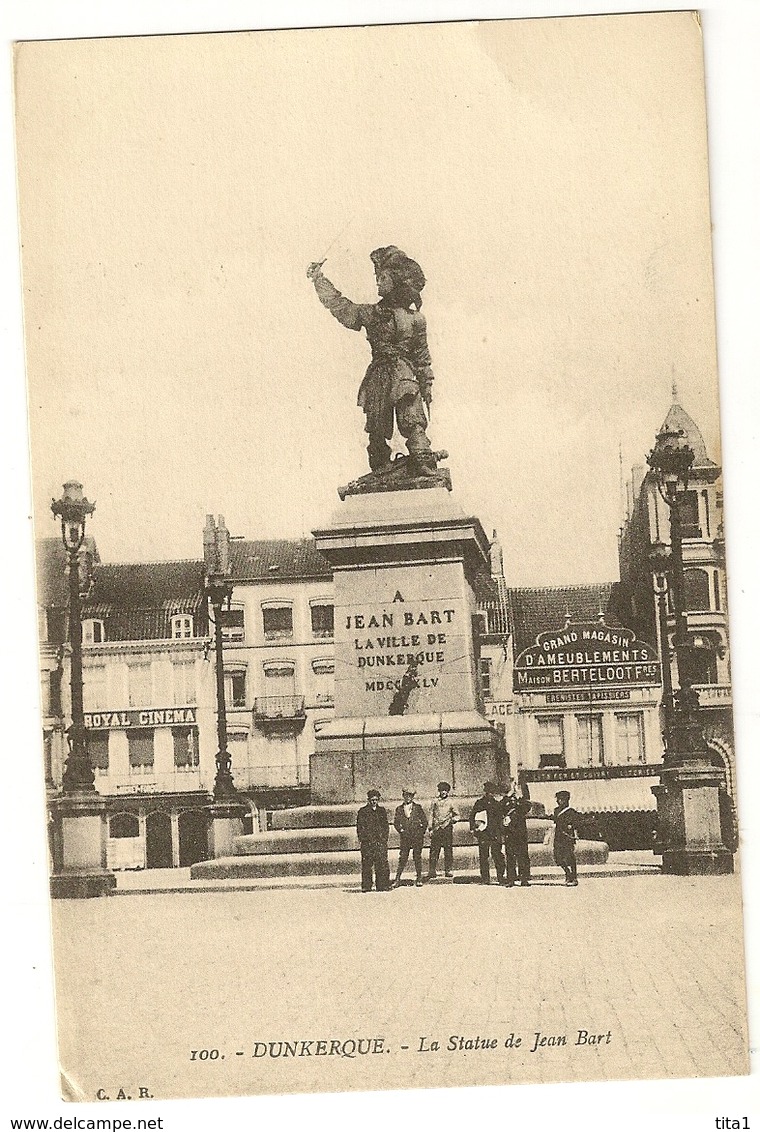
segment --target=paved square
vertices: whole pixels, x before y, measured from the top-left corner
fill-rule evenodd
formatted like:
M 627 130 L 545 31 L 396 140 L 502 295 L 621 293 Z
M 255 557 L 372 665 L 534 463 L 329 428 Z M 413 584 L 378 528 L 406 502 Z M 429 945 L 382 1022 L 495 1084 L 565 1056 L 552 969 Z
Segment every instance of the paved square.
M 738 877 L 677 878 L 643 874 L 582 876 L 578 889 L 563 888 L 558 877 L 542 877 L 529 889 L 437 884 L 385 894 L 360 894 L 352 882 L 336 888 L 130 894 L 97 900 L 53 902 L 61 1059 L 71 1099 L 140 1094 L 161 1097 L 611 1078 L 733 1075 L 748 1070 L 740 887 Z

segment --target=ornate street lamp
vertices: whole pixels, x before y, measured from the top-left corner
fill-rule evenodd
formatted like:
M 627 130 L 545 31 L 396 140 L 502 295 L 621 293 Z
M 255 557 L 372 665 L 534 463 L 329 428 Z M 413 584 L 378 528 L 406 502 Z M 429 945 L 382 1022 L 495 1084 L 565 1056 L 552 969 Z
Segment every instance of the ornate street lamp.
M 233 591 L 230 571 L 209 572 L 206 579 L 205 594 L 211 610 L 209 617 L 214 627 L 215 645 L 215 675 L 216 685 L 218 750 L 216 754 L 216 773 L 213 792 L 215 802 L 238 801 L 239 797 L 233 781 L 231 770 L 231 757 L 228 751 L 228 742 L 223 651 L 223 609 L 225 605 L 229 608 Z
M 650 557 L 658 599 L 664 693 L 666 743 L 660 786 L 654 788 L 657 798 L 664 872 L 681 874 L 724 873 L 733 871 L 732 855 L 723 842 L 720 819 L 720 791 L 725 788 L 722 772 L 713 765 L 699 719 L 699 697 L 692 680 L 692 656 L 698 644 L 689 633 L 684 596 L 683 533 L 681 508 L 695 454 L 685 440 L 683 430 L 664 430 L 657 435 L 655 447 L 647 458 L 659 493 L 668 508 L 670 524 L 670 553 L 662 542 L 654 543 Z M 665 599 L 670 590 L 675 624 L 674 645 L 678 690 L 673 692 L 670 671 L 670 652 Z
M 230 558 L 230 537 L 222 516 L 215 522 L 212 515 L 208 515 L 204 532 L 204 559 L 206 566 L 205 594 L 210 608 L 209 616 L 214 628 L 218 750 L 216 756 L 216 772 L 212 801 L 209 807 L 210 852 L 215 859 L 234 854 L 236 840 L 242 833 L 244 816 L 249 809 L 233 783 L 228 742 L 224 671 L 224 652 L 223 629 L 225 607 L 229 609 L 233 591 L 232 572 Z
M 67 553 L 69 582 L 69 638 L 71 649 L 71 724 L 67 731 L 69 750 L 62 781 L 64 795 L 95 791 L 95 778 L 88 752 L 83 707 L 82 642 L 80 586 L 80 566 L 79 553 L 84 541 L 87 516 L 94 512 L 96 506 L 84 497 L 82 484 L 70 480 L 64 486 L 64 493 L 61 499 L 52 501 L 51 508 L 54 517 L 60 518 L 63 543 Z
M 63 793 L 51 801 L 54 832 L 54 871 L 51 877 L 51 896 L 61 898 L 83 898 L 107 895 L 116 886 L 116 878 L 107 868 L 108 831 L 106 802 L 95 789 L 95 778 L 88 751 L 83 708 L 82 641 L 80 585 L 80 551 L 84 541 L 87 516 L 94 512 L 96 506 L 85 498 L 81 484 L 72 480 L 65 484 L 62 498 L 51 502 L 53 517 L 60 518 L 63 542 L 67 555 L 69 583 L 69 639 L 71 651 L 71 724 L 67 732 L 69 752 L 62 780 Z

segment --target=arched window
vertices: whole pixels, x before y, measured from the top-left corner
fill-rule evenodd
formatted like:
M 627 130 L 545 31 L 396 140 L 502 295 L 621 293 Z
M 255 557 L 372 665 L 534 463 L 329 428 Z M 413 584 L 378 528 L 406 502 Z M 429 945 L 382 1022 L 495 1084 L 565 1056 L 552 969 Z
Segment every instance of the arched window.
M 293 635 L 293 614 L 292 603 L 284 602 L 268 602 L 262 604 L 263 631 L 264 639 L 268 641 L 291 639 Z
M 684 571 L 684 602 L 686 611 L 704 611 L 710 609 L 710 591 L 709 578 L 706 571 L 699 569 L 689 569 Z

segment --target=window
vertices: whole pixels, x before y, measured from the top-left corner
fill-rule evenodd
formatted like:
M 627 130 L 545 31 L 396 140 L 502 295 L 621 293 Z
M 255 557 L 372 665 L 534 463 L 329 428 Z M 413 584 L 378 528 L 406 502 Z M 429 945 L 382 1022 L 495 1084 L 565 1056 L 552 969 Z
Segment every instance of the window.
M 684 602 L 686 611 L 705 611 L 710 609 L 710 593 L 709 578 L 706 571 L 699 569 L 686 569 L 684 573 Z
M 67 619 L 65 611 L 51 608 L 46 610 L 45 621 L 46 619 L 46 641 L 51 644 L 56 645 L 63 644 L 67 638 Z
M 174 764 L 176 769 L 180 771 L 191 771 L 197 768 L 199 764 L 198 743 L 198 733 L 196 728 L 190 727 L 176 727 L 172 729 L 174 753 Z
M 41 676 L 42 705 L 42 715 L 46 717 L 62 715 L 61 688 L 62 684 L 60 669 L 56 669 L 49 671 L 42 671 Z
M 224 641 L 243 641 L 245 638 L 245 611 L 243 605 L 238 605 L 228 609 L 224 609 L 220 611 L 221 619 L 222 633 Z
M 311 615 L 312 637 L 320 639 L 331 639 L 334 635 L 334 608 L 332 604 L 324 603 L 315 603 L 311 605 Z
M 226 706 L 229 708 L 240 708 L 246 706 L 246 673 L 245 669 L 238 669 L 236 670 L 225 670 L 224 677 Z
M 134 774 L 147 773 L 152 773 L 154 762 L 154 733 L 152 729 L 142 729 L 136 728 L 127 730 L 130 773 Z
M 273 605 L 262 608 L 264 638 L 269 641 L 293 638 L 293 622 L 292 607 L 288 605 Z
M 83 694 L 85 710 L 91 711 L 106 708 L 106 665 L 94 665 L 85 667 L 83 675 Z
M 537 718 L 539 767 L 565 767 L 564 730 L 562 717 Z
M 188 639 L 194 636 L 193 616 L 187 615 L 174 615 L 171 621 L 171 633 L 172 639 Z
M 311 663 L 315 679 L 314 684 L 316 704 L 322 707 L 332 706 L 334 702 L 334 658 L 315 658 Z
M 702 538 L 702 533 L 699 518 L 699 512 L 698 495 L 696 491 L 685 491 L 677 495 L 683 538 Z
M 109 767 L 109 732 L 104 730 L 87 731 L 87 747 L 91 763 L 96 773 L 107 774 Z
M 109 836 L 112 838 L 134 838 L 139 837 L 139 819 L 137 815 L 132 813 L 121 813 L 111 816 L 109 823 Z
M 147 663 L 128 664 L 129 707 L 146 707 L 150 705 L 152 697 L 151 674 L 151 665 Z
M 95 645 L 103 643 L 106 639 L 104 621 L 97 619 L 85 619 L 82 623 L 82 641 L 84 645 Z
M 576 716 L 578 741 L 578 766 L 599 766 L 604 764 L 602 715 L 583 715 Z
M 485 699 L 492 699 L 492 662 L 491 658 L 481 657 L 479 663 L 482 694 Z
M 278 697 L 295 695 L 295 666 L 293 661 L 274 662 L 264 662 L 265 688 L 266 695 Z
M 237 731 L 233 730 L 228 733 L 228 751 L 231 757 L 232 767 L 239 769 L 248 766 L 248 733 L 244 731 Z
M 721 600 L 720 579 L 718 570 L 713 570 L 713 577 L 714 599 L 714 605 L 716 610 L 720 611 L 722 607 Z
M 645 761 L 643 719 L 642 713 L 625 713 L 616 715 L 616 727 L 617 759 L 618 763 L 641 763 Z
M 174 661 L 172 665 L 174 704 L 180 706 L 194 705 L 196 701 L 196 682 L 195 661 Z

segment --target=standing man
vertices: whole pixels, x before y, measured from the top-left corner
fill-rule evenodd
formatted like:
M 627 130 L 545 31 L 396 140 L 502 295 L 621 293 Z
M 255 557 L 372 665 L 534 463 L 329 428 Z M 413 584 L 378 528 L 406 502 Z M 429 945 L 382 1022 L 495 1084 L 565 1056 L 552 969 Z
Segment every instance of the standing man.
M 402 792 L 403 803 L 396 808 L 393 825 L 400 835 L 400 845 L 398 865 L 393 887 L 398 887 L 402 873 L 407 863 L 410 852 L 412 853 L 416 872 L 416 887 L 422 887 L 422 855 L 424 834 L 428 826 L 427 817 L 422 807 L 414 801 L 416 791 L 406 788 Z
M 470 828 L 478 840 L 480 875 L 482 884 L 490 884 L 489 856 L 493 858 L 499 885 L 505 884 L 505 863 L 501 846 L 503 835 L 503 811 L 501 803 L 496 798 L 496 784 L 488 780 L 484 785 L 484 795 L 475 802 L 470 822 Z
M 565 886 L 577 886 L 577 868 L 575 852 L 575 845 L 578 838 L 577 826 L 578 814 L 570 806 L 570 793 L 566 791 L 560 791 L 555 794 L 557 805 L 552 816 L 555 823 L 554 854 L 555 863 L 562 868 L 565 874 Z
M 519 795 L 517 782 L 513 779 L 510 783 L 510 788 L 503 801 L 504 815 L 503 819 L 506 866 L 506 881 L 508 886 L 513 887 L 519 875 L 520 886 L 528 887 L 530 883 L 530 866 L 527 830 L 527 819 L 531 806 L 529 788 L 527 782 L 522 782 Z
M 444 857 L 445 877 L 453 877 L 453 837 L 454 825 L 459 819 L 459 812 L 450 798 L 451 785 L 444 781 L 437 784 L 438 796 L 433 803 L 431 815 L 431 826 L 428 879 L 435 879 L 438 859 L 442 848 Z
M 357 813 L 357 834 L 360 845 L 361 861 L 361 882 L 362 892 L 372 891 L 373 873 L 377 891 L 390 891 L 390 874 L 388 858 L 389 819 L 386 810 L 379 805 L 380 793 L 378 789 L 370 789 L 367 794 L 368 802 Z

